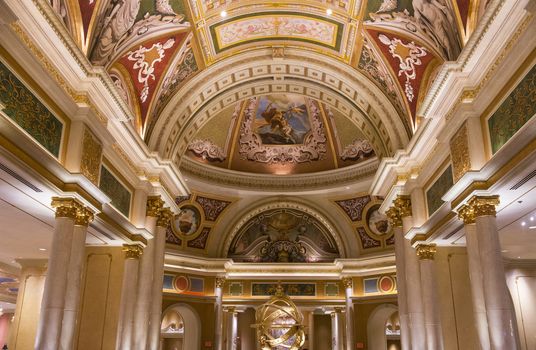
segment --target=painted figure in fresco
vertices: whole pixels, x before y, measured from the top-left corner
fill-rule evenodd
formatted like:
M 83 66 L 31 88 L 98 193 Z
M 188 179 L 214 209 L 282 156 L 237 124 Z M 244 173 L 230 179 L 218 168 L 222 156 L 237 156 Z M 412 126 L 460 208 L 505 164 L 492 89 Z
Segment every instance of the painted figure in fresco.
M 414 16 L 418 23 L 422 25 L 431 36 L 436 38 L 437 41 L 444 51 L 446 56 L 450 60 L 455 60 L 459 54 L 461 49 L 461 45 L 456 30 L 456 23 L 451 11 L 443 0 L 413 0 Z
M 293 136 L 294 130 L 289 124 L 286 116 L 290 111 L 290 116 L 292 116 L 292 111 L 299 107 L 291 107 L 284 115 L 283 112 L 274 107 L 272 107 L 274 103 L 269 103 L 264 112 L 261 114 L 266 121 L 270 125 L 272 133 L 273 132 L 279 131 L 283 136 L 288 143 L 297 144 L 295 137 Z M 299 111 L 294 111 L 301 113 L 301 108 Z

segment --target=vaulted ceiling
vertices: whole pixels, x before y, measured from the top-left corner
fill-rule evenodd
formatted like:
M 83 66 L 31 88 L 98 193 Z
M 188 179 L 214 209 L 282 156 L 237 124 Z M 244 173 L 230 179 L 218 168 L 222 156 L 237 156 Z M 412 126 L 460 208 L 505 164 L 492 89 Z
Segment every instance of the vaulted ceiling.
M 93 64 L 105 67 L 121 95 L 131 108 L 135 127 L 150 147 L 169 159 L 180 158 L 187 152 L 203 162 L 207 161 L 207 154 L 192 151 L 203 133 L 220 125 L 216 121 L 238 105 L 245 105 L 253 98 L 260 100 L 274 94 L 296 94 L 315 101 L 325 111 L 330 110 L 345 116 L 353 123 L 357 139 L 367 140 L 378 156 L 391 155 L 408 142 L 419 122 L 419 107 L 440 65 L 456 59 L 467 41 L 486 2 L 482 0 L 311 0 L 306 1 L 286 0 L 277 2 L 220 0 L 51 0 L 51 4 L 70 31 L 75 41 Z M 221 132 L 220 139 L 225 138 L 229 130 L 215 130 L 211 133 Z M 332 159 L 333 168 L 340 167 Z M 233 156 L 229 153 L 218 158 Z

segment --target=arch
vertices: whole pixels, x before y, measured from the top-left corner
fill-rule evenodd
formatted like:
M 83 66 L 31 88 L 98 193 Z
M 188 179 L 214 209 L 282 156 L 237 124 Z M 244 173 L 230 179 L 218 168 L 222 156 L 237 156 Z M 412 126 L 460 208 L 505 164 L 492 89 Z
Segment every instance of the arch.
M 387 350 L 387 338 L 385 330 L 387 321 L 393 313 L 398 312 L 398 306 L 391 304 L 381 304 L 373 310 L 367 322 L 367 328 L 368 350 Z
M 323 215 L 320 212 L 308 205 L 289 199 L 284 200 L 271 198 L 271 199 L 247 211 L 237 215 L 238 219 L 231 225 L 231 229 L 224 235 L 225 239 L 222 243 L 219 250 L 219 256 L 226 256 L 232 243 L 242 227 L 251 219 L 264 212 L 275 209 L 292 209 L 297 210 L 309 215 L 320 222 L 328 231 L 335 243 L 341 258 L 345 258 L 347 253 L 340 234 L 335 230 L 335 226 Z
M 290 93 L 299 93 L 311 97 L 315 97 L 322 102 L 345 111 L 349 118 L 368 128 L 385 155 L 391 155 L 399 148 L 407 144 L 411 131 L 404 116 L 400 116 L 392 104 L 376 85 L 361 73 L 350 67 L 341 67 L 335 59 L 310 52 L 306 55 L 298 49 L 292 49 L 283 61 L 274 61 L 266 51 L 261 49 L 238 55 L 217 63 L 200 73 L 185 84 L 171 99 L 164 108 L 154 126 L 147 141 L 151 149 L 159 152 L 161 157 L 168 159 L 181 155 L 189 141 L 202 126 L 221 109 L 234 103 L 254 95 L 267 93 L 267 86 L 273 86 L 275 92 L 285 92 L 278 89 L 288 85 Z
M 162 315 L 162 321 L 165 315 L 171 311 L 174 311 L 180 314 L 184 322 L 183 349 L 192 350 L 201 350 L 201 320 L 197 312 L 190 305 L 182 303 L 178 303 L 172 305 L 165 309 Z

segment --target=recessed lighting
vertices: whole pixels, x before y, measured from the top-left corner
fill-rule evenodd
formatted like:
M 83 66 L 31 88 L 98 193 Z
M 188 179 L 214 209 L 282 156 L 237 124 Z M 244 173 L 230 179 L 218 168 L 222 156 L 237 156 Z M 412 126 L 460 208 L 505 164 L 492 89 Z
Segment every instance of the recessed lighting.
M 333 11 L 331 8 L 327 8 L 326 10 L 326 14 L 329 16 L 330 15 L 332 15 Z
M 348 190 L 351 188 L 348 186 L 346 186 L 345 189 Z
M 530 221 L 534 221 L 534 217 L 532 215 L 530 218 Z
M 504 253 L 508 252 L 508 250 L 501 250 L 502 253 Z
M 521 257 L 519 256 L 516 258 L 521 259 Z
M 223 18 L 227 17 L 227 12 L 224 10 L 220 12 L 220 16 Z
M 39 248 L 40 251 L 46 251 L 46 248 Z
M 522 223 L 521 221 L 521 226 L 526 226 L 526 222 L 524 220 Z

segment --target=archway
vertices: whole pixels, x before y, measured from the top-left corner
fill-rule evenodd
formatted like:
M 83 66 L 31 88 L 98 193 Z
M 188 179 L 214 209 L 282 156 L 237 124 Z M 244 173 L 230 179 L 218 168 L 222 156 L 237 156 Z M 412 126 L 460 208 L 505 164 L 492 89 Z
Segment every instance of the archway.
M 199 350 L 201 343 L 201 321 L 199 316 L 195 310 L 188 305 L 179 303 L 171 306 L 166 309 L 163 314 L 161 327 L 162 343 L 161 350 Z
M 390 304 L 381 304 L 371 314 L 367 323 L 367 328 L 368 350 L 400 350 L 399 341 L 400 336 L 397 333 L 397 325 L 396 327 L 398 310 L 397 306 Z M 399 321 L 398 323 L 398 330 L 399 328 Z M 388 337 L 387 333 L 390 333 Z

